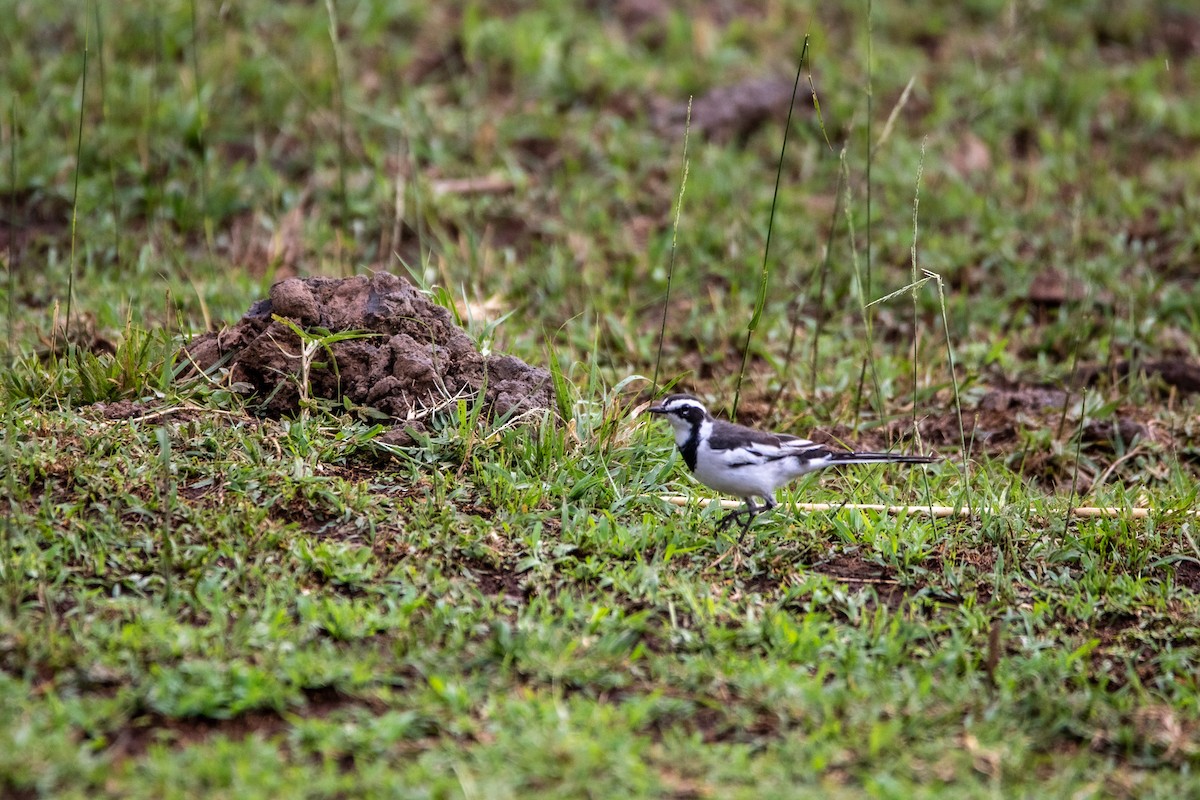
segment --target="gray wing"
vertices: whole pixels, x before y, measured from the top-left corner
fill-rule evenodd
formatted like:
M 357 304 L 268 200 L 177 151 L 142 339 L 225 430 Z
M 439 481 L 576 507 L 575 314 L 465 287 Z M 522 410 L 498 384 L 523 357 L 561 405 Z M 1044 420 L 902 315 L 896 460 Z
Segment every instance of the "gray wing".
M 714 423 L 712 433 L 708 443 L 713 451 L 740 451 L 746 457 L 735 459 L 740 463 L 760 463 L 795 457 L 805 460 L 816 460 L 833 456 L 837 452 L 806 439 L 786 434 L 769 433 L 719 420 Z
M 717 419 L 713 424 L 709 445 L 713 450 L 726 450 L 757 445 L 777 449 L 810 446 L 814 443 L 790 435 L 769 433 Z

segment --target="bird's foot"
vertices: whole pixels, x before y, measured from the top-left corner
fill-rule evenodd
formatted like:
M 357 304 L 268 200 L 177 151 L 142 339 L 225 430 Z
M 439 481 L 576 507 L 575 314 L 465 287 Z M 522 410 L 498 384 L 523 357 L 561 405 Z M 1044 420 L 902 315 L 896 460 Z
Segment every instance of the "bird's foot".
M 731 547 L 729 548 L 707 567 L 710 569 L 714 568 L 724 561 L 732 552 L 733 556 L 733 567 L 735 571 L 740 568 L 742 557 L 742 545 L 750 526 L 756 517 L 763 509 L 752 507 L 741 507 L 723 516 L 718 522 L 717 531 L 722 532 L 726 531 L 736 523 L 741 527 L 741 531 Z
M 743 536 L 756 515 L 756 511 L 744 508 L 739 508 L 722 517 L 718 522 L 717 531 L 722 532 L 726 531 L 736 522 L 740 523 L 743 529 Z M 745 522 L 739 522 L 744 516 Z

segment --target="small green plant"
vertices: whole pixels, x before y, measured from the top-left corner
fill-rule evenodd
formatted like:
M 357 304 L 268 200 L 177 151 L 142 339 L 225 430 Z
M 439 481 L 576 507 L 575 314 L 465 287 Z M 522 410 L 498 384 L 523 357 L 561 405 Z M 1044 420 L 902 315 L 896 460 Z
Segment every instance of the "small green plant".
M 298 370 L 295 380 L 299 395 L 300 420 L 304 421 L 313 410 L 329 410 L 339 398 L 314 398 L 311 392 L 311 377 L 313 369 L 331 369 L 340 384 L 340 374 L 332 346 L 340 342 L 375 337 L 376 333 L 353 331 L 332 332 L 323 328 L 306 329 L 290 319 L 273 314 L 273 320 L 284 325 L 295 334 L 301 344 L 297 353 L 289 353 L 281 344 L 280 349 L 287 357 L 296 361 Z M 328 361 L 317 361 L 318 357 L 324 353 Z
M 179 344 L 166 330 L 141 330 L 128 322 L 112 352 L 94 352 L 69 343 L 61 354 L 51 353 L 45 357 L 29 356 L 21 358 L 0 377 L 0 389 L 10 401 L 40 407 L 50 404 L 66 404 L 72 406 L 87 406 L 95 403 L 147 397 L 161 397 L 177 391 L 177 380 L 187 368 L 175 360 Z

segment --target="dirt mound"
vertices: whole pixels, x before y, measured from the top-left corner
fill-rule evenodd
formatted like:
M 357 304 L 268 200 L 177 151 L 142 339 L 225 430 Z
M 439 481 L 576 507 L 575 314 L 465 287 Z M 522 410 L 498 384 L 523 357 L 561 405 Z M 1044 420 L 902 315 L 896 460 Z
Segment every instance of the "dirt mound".
M 336 367 L 323 349 L 316 353 L 309 376 L 309 395 L 370 406 L 396 418 L 458 398 L 474 398 L 482 389 L 489 412 L 496 416 L 555 406 L 549 372 L 505 355 L 483 356 L 443 307 L 436 306 L 411 284 L 387 272 L 341 279 L 315 278 L 284 280 L 272 286 L 268 299 L 257 301 L 234 327 L 197 337 L 186 350 L 189 357 L 200 368 L 228 367 L 232 384 L 245 386 L 261 399 L 260 411 L 272 415 L 293 413 L 299 408 L 302 341 L 291 328 L 273 317 L 287 318 L 307 331 L 323 328 L 333 333 L 353 331 L 370 335 L 330 344 Z

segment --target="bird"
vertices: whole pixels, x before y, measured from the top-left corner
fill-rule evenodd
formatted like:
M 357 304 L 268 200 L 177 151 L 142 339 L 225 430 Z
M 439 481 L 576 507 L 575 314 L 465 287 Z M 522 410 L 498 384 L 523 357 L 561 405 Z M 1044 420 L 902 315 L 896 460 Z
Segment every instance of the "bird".
M 739 542 L 757 516 L 777 507 L 775 493 L 779 488 L 804 475 L 823 468 L 854 464 L 926 464 L 938 461 L 937 457 L 879 452 L 839 450 L 788 434 L 766 432 L 714 418 L 700 400 L 690 394 L 673 394 L 646 409 L 649 413 L 663 416 L 672 425 L 676 444 L 688 468 L 701 483 L 722 493 L 734 495 L 744 500 L 746 505 L 723 517 L 718 523 L 718 530 L 727 530 L 733 523 L 741 521 L 742 531 Z M 754 498 L 761 498 L 765 504 L 757 505 Z

